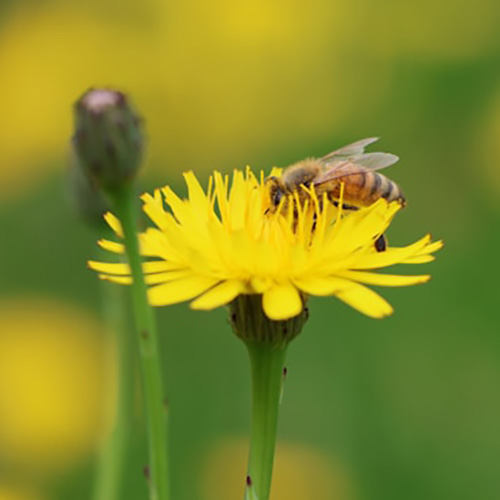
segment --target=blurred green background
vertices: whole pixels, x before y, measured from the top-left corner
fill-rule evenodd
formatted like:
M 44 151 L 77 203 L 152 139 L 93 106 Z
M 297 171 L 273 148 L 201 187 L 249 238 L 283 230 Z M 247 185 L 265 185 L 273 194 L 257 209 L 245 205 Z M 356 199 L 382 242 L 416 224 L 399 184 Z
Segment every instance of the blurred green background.
M 79 3 L 62 0 L 3 0 L 0 6 L 0 366 L 0 500 L 91 499 L 97 447 L 109 427 L 109 407 L 112 400 L 112 347 L 104 330 L 97 277 L 85 268 L 85 260 L 95 255 L 98 234 L 78 221 L 65 185 L 73 102 L 90 86 L 113 86 L 128 92 L 147 121 L 149 145 L 142 189 L 169 183 L 182 192 L 181 172 L 192 168 L 204 180 L 212 169 L 283 166 L 308 156 L 319 156 L 362 137 L 381 136 L 377 149 L 398 154 L 402 160 L 387 173 L 402 186 L 410 202 L 390 229 L 389 238 L 394 245 L 408 244 L 429 231 L 447 243 L 435 262 L 416 271 L 432 273 L 434 280 L 426 286 L 382 291 L 397 312 L 381 322 L 364 317 L 333 299 L 311 300 L 311 320 L 289 351 L 289 372 L 281 414 L 274 500 L 500 499 L 500 319 L 497 258 L 500 241 L 500 4 L 495 0 L 423 0 L 417 3 L 383 0 L 243 1 L 95 0 Z M 159 310 L 165 366 L 172 412 L 171 424 L 174 498 L 180 500 L 224 500 L 242 497 L 250 403 L 248 365 L 244 348 L 232 335 L 223 310 L 202 314 L 182 305 Z M 131 456 L 128 461 L 124 498 L 147 498 L 141 470 L 147 461 L 139 400 Z

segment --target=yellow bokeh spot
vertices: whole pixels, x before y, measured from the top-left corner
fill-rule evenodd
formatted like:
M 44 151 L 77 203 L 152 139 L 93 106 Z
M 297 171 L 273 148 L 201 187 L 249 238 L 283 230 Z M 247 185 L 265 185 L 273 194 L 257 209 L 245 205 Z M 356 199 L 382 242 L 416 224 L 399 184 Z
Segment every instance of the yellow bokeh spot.
M 90 316 L 76 307 L 50 300 L 19 298 L 1 301 L 0 307 L 0 460 L 10 468 L 42 472 L 64 469 L 93 451 L 103 430 L 104 420 L 105 373 L 104 364 L 108 352 L 107 343 L 100 324 Z
M 54 3 L 12 9 L 0 33 L 0 109 L 0 187 L 3 196 L 20 193 L 66 162 L 69 138 L 72 132 L 71 104 L 90 86 L 113 86 L 129 93 L 140 112 L 146 118 L 150 164 L 157 168 L 163 183 L 168 173 L 195 168 L 198 172 L 204 169 L 241 167 L 251 154 L 261 156 L 263 151 L 297 140 L 313 140 L 342 128 L 362 100 L 364 109 L 377 106 L 388 87 L 387 72 L 381 69 L 367 87 L 359 72 L 345 60 L 346 41 L 353 37 L 348 25 L 353 13 L 348 3 L 334 3 L 322 0 L 306 7 L 288 2 L 233 2 L 217 0 L 209 4 L 194 0 L 179 2 L 145 0 L 140 7 L 146 13 L 138 23 L 78 4 Z
M 29 490 L 24 487 L 18 487 L 0 483 L 0 500 L 41 500 L 41 497 L 37 494 Z
M 284 149 L 297 141 L 317 143 L 356 126 L 373 112 L 380 116 L 380 107 L 397 81 L 394 70 L 399 61 L 468 61 L 493 54 L 497 49 L 498 1 L 480 0 L 476 2 L 426 1 L 416 4 L 392 0 L 376 3 L 320 0 L 307 4 L 285 2 L 215 0 L 209 3 L 196 0 L 182 2 L 145 0 L 138 5 L 126 0 L 113 8 L 98 8 L 94 5 L 52 1 L 26 6 L 21 3 L 9 11 L 0 31 L 0 110 L 0 187 L 3 196 L 24 192 L 28 186 L 67 161 L 67 143 L 72 132 L 71 104 L 90 86 L 113 86 L 129 93 L 146 120 L 150 162 L 163 182 L 168 175 L 182 170 L 242 167 L 244 161 L 262 160 L 264 153 L 277 148 Z
M 344 465 L 325 452 L 306 445 L 283 442 L 277 445 L 271 493 L 271 498 L 278 500 L 350 500 L 355 499 L 353 485 Z M 223 439 L 209 449 L 202 465 L 202 479 L 200 485 L 205 500 L 231 500 L 242 497 L 245 484 L 247 455 L 248 451 L 248 440 L 243 438 Z
M 72 105 L 79 95 L 90 86 L 119 84 L 132 87 L 137 80 L 134 75 L 142 72 L 141 63 L 147 64 L 146 57 L 135 63 L 134 68 L 130 67 L 128 57 L 135 52 L 140 35 L 119 26 L 107 25 L 74 9 L 56 8 L 37 10 L 32 7 L 21 9 L 5 25 L 0 37 L 0 65 L 3 69 L 3 75 L 0 85 L 0 105 L 2 112 L 0 123 L 0 184 L 8 194 L 36 183 L 48 171 L 61 166 L 67 159 L 72 128 Z M 116 46 L 119 40 L 120 50 Z

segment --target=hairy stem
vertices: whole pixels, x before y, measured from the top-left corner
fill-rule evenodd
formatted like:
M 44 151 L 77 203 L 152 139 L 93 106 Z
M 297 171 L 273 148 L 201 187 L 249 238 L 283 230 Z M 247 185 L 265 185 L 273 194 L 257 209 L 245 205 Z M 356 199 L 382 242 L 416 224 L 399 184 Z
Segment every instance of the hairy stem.
M 164 397 L 162 376 L 159 355 L 159 343 L 155 318 L 147 298 L 147 290 L 142 271 L 142 262 L 140 257 L 136 223 L 137 213 L 132 186 L 128 185 L 110 194 L 114 209 L 121 222 L 124 234 L 124 243 L 133 281 L 131 290 L 139 352 L 140 368 L 146 413 L 149 447 L 149 466 L 147 475 L 150 485 L 150 500 L 169 500 L 169 486 L 167 444 L 167 405 Z

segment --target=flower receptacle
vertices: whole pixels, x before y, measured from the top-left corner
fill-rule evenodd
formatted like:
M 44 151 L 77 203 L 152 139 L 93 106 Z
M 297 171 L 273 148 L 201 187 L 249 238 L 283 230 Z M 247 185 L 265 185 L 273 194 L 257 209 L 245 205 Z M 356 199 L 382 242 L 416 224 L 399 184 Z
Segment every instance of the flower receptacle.
M 305 304 L 306 298 L 302 296 L 303 308 L 299 314 L 289 319 L 277 321 L 269 319 L 265 313 L 262 306 L 262 295 L 250 294 L 241 294 L 229 304 L 231 325 L 235 334 L 245 342 L 258 343 L 269 343 L 280 347 L 285 346 L 299 334 L 308 318 L 308 310 Z

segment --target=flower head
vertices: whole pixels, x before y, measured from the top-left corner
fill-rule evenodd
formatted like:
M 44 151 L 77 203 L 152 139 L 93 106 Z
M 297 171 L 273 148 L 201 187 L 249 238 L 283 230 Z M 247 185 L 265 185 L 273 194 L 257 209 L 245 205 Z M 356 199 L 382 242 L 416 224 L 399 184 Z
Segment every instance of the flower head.
M 184 174 L 188 190 L 188 199 L 180 199 L 169 186 L 142 196 L 143 209 L 155 226 L 140 234 L 141 254 L 149 259 L 143 265 L 150 303 L 158 307 L 190 300 L 192 309 L 212 309 L 229 303 L 242 294 L 261 295 L 264 313 L 272 320 L 282 320 L 294 317 L 302 311 L 307 295 L 334 296 L 366 315 L 379 318 L 392 313 L 393 309 L 382 297 L 364 285 L 397 286 L 412 285 L 428 281 L 429 275 L 408 276 L 379 273 L 375 270 L 399 263 L 415 264 L 428 262 L 434 259 L 431 254 L 442 247 L 442 242 L 432 242 L 429 234 L 407 247 L 388 247 L 386 251 L 377 252 L 373 243 L 385 232 L 401 205 L 397 202 L 389 203 L 382 199 L 367 208 L 346 212 L 325 199 L 318 199 L 313 189 L 306 204 L 288 203 L 280 210 L 270 211 L 269 191 L 262 172 L 259 180 L 248 168 L 246 173 L 235 171 L 230 185 L 229 177 L 214 172 L 205 193 L 192 171 Z M 101 278 L 124 284 L 131 283 L 129 267 L 125 264 L 90 262 L 89 266 L 100 273 Z M 101 240 L 100 245 L 111 252 L 123 253 L 124 249 L 120 242 Z M 119 221 L 109 213 L 106 219 L 119 238 L 122 234 Z

